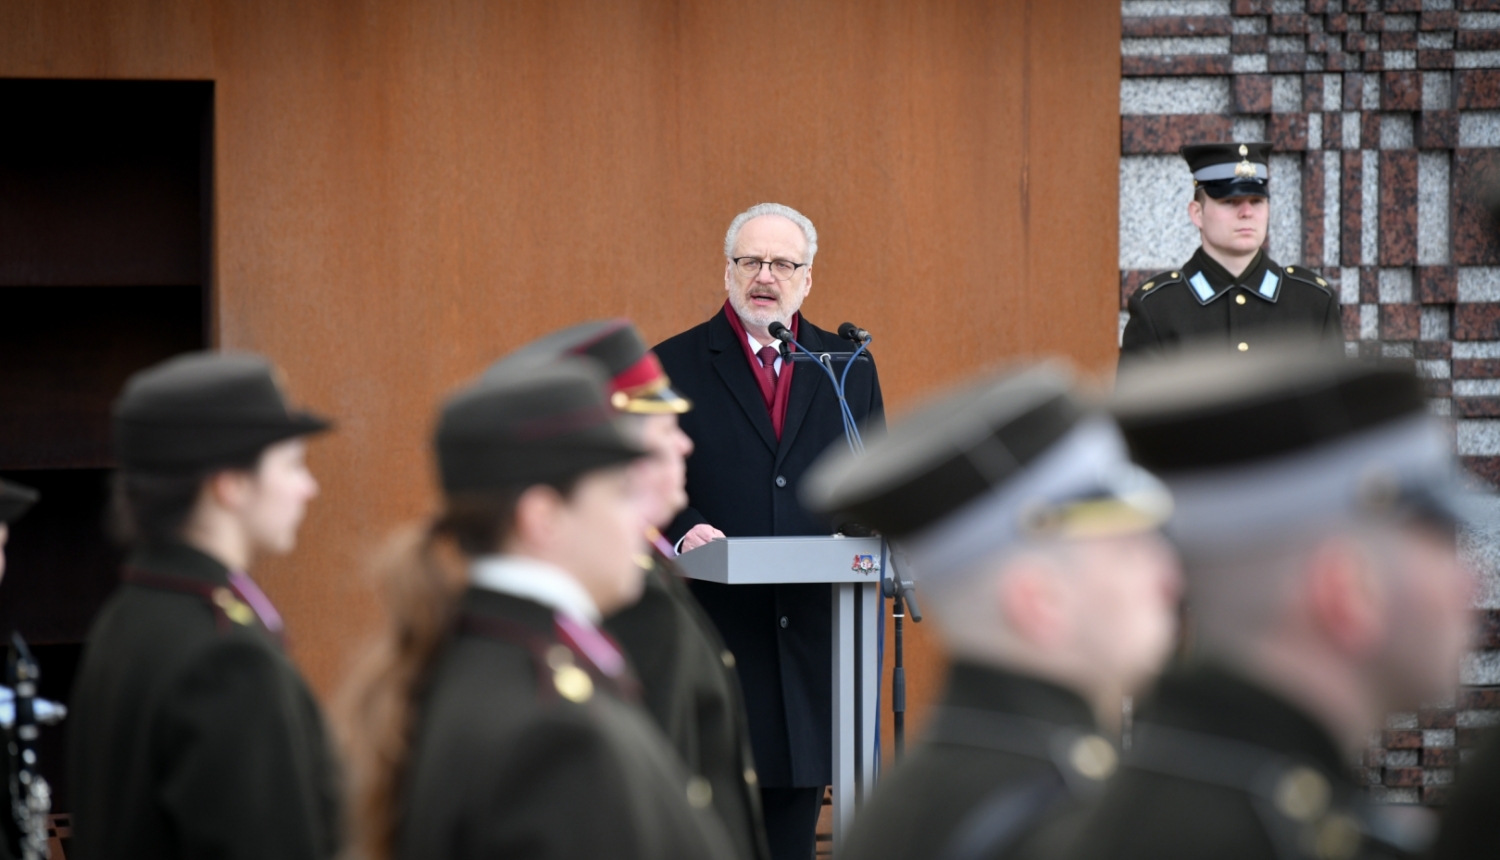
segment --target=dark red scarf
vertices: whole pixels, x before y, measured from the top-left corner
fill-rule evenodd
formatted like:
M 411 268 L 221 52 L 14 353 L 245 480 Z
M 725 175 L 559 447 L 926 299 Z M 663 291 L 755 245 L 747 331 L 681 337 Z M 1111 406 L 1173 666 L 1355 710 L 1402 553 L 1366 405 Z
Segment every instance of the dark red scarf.
M 762 396 L 763 402 L 767 403 L 776 438 L 780 441 L 787 413 L 792 375 L 796 363 L 787 358 L 783 359 L 781 371 L 777 376 L 774 389 L 757 369 L 761 367 L 760 360 L 750 348 L 747 331 L 731 304 L 726 300 L 724 312 L 739 341 Z M 790 328 L 794 338 L 798 337 L 800 317 L 799 313 L 793 315 Z

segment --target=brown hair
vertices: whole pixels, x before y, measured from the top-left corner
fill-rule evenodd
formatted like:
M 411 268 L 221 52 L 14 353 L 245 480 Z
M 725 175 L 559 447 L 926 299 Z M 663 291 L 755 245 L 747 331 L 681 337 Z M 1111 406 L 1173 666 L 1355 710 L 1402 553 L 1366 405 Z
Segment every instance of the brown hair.
M 394 855 L 402 788 L 409 761 L 416 708 L 432 659 L 448 636 L 467 577 L 467 558 L 497 552 L 513 521 L 519 491 L 451 497 L 444 512 L 429 524 L 408 526 L 393 536 L 378 557 L 373 570 L 388 617 L 383 630 L 360 660 L 336 703 L 335 723 L 348 761 L 352 855 L 370 860 L 386 860 Z

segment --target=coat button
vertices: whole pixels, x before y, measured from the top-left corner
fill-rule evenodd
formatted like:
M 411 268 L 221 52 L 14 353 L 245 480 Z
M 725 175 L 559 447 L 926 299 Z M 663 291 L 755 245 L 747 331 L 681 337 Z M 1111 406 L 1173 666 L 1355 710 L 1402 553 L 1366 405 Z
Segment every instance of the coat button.
M 1249 348 L 1248 343 L 1244 342 L 1240 342 L 1237 347 L 1238 351 L 1242 352 L 1246 352 Z
M 1243 305 L 1247 302 L 1243 295 L 1237 295 L 1235 300 L 1237 305 Z
M 782 488 L 786 486 L 787 482 L 785 476 L 777 476 L 775 479 L 775 483 L 777 487 Z
M 781 616 L 779 620 L 780 627 L 787 628 L 789 624 L 789 619 L 785 616 Z
M 721 651 L 721 661 L 726 668 L 733 669 L 736 664 L 735 656 L 728 650 Z

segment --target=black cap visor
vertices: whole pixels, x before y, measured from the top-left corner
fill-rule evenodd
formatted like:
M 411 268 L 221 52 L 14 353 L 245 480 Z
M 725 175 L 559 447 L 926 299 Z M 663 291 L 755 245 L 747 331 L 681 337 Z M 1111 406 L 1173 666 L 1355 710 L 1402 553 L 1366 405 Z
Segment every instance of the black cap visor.
M 1237 179 L 1227 181 L 1199 182 L 1198 186 L 1202 188 L 1208 196 L 1219 200 L 1238 197 L 1256 197 L 1269 198 L 1268 182 L 1258 179 Z

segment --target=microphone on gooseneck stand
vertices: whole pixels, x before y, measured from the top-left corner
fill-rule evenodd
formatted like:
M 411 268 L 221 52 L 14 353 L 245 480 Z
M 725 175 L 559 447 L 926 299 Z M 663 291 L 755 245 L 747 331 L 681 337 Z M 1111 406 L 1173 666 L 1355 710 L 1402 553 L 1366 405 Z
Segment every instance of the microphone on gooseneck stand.
M 814 361 L 828 377 L 833 386 L 837 398 L 846 439 L 851 451 L 856 454 L 863 453 L 863 444 L 854 418 L 845 398 L 844 381 L 835 375 L 830 366 L 816 360 Z M 796 341 L 788 327 L 780 321 L 773 321 L 768 327 L 768 333 L 774 338 L 795 348 L 809 357 L 815 357 L 812 352 Z M 863 343 L 851 356 L 850 364 L 864 349 Z M 844 371 L 844 378 L 847 379 L 848 367 Z
M 871 337 L 868 331 L 858 327 L 850 322 L 843 322 L 838 329 L 838 335 L 857 344 L 863 344 L 869 341 Z

